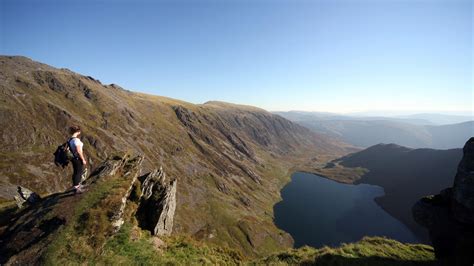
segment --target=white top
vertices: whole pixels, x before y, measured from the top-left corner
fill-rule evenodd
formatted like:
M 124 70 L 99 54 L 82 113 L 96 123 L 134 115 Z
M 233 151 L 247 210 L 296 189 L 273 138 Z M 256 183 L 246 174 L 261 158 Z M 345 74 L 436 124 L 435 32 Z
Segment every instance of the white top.
M 73 152 L 74 156 L 79 158 L 79 154 L 77 152 L 77 147 L 83 148 L 83 143 L 79 138 L 75 137 L 76 138 L 72 138 L 69 142 L 70 147 L 72 152 Z

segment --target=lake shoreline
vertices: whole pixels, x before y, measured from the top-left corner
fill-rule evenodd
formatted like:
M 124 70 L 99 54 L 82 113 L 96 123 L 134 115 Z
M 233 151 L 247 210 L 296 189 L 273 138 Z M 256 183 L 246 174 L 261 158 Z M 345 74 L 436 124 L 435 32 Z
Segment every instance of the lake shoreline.
M 336 246 L 341 243 L 356 241 L 365 236 L 386 236 L 407 243 L 420 243 L 420 241 L 406 225 L 391 215 L 378 203 L 376 199 L 385 196 L 385 188 L 371 184 L 354 184 L 342 182 L 306 171 L 298 171 L 291 174 L 291 181 L 280 190 L 282 200 L 274 205 L 274 222 L 276 226 L 290 234 L 294 240 L 294 247 L 305 245 L 316 247 L 329 246 Z

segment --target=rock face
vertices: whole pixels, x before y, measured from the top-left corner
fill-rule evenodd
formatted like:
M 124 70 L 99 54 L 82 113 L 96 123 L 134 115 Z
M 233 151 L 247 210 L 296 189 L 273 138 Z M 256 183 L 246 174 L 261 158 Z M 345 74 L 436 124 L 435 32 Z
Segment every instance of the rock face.
M 155 170 L 142 177 L 142 192 L 140 199 L 139 207 L 137 211 L 137 217 L 142 228 L 149 230 L 155 235 L 161 236 L 164 235 L 169 235 L 172 233 L 173 225 L 173 220 L 176 207 L 176 192 L 177 180 L 168 181 L 161 166 L 159 170 Z
M 453 206 L 454 210 L 453 213 L 456 219 L 461 222 L 470 224 L 474 224 L 474 138 L 471 138 L 466 144 L 463 150 L 464 156 L 459 165 L 457 174 L 454 181 L 453 192 Z
M 125 172 L 122 177 L 122 178 L 126 179 L 131 180 L 125 193 L 122 195 L 119 206 L 111 218 L 111 222 L 115 232 L 116 232 L 120 229 L 124 222 L 124 218 L 123 218 L 126 205 L 131 192 L 141 170 L 141 166 L 144 158 L 143 156 L 137 156 L 134 160 L 133 164 L 125 170 Z
M 474 138 L 470 138 L 463 148 L 464 156 L 459 164 L 453 187 L 442 190 L 439 194 L 425 197 L 420 200 L 413 206 L 412 211 L 415 220 L 421 225 L 427 228 L 433 245 L 435 249 L 436 258 L 444 265 L 474 265 Z

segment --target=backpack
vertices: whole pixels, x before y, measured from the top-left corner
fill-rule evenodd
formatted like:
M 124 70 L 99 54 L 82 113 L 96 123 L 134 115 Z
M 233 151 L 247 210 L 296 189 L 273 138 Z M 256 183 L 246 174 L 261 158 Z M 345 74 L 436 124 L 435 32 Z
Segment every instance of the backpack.
M 54 155 L 54 162 L 56 166 L 60 166 L 64 169 L 74 157 L 74 155 L 71 150 L 69 142 L 72 139 L 70 139 L 65 143 L 64 143 L 57 147 L 57 148 L 53 155 Z

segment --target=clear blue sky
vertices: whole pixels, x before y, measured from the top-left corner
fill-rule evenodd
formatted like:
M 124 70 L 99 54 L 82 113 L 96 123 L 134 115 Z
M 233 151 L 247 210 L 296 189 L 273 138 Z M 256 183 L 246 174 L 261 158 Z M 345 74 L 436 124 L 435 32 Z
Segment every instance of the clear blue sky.
M 116 83 L 127 89 L 177 98 L 195 103 L 217 100 L 254 105 L 271 110 L 309 110 L 339 112 L 391 110 L 400 111 L 471 111 L 473 107 L 473 5 L 471 0 L 403 0 L 289 1 L 252 0 L 194 1 L 46 1 L 0 0 L 0 54 L 21 55 L 58 67 L 65 67 L 82 74 L 96 77 L 104 83 Z

